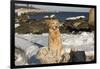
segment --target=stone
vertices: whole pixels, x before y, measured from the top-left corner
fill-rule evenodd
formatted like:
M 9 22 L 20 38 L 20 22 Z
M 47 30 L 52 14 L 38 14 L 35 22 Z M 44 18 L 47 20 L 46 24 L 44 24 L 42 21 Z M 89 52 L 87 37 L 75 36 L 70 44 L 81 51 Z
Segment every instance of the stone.
M 71 55 L 71 60 L 69 61 L 74 62 L 85 62 L 86 60 L 86 58 L 85 51 L 73 51 L 69 54 Z

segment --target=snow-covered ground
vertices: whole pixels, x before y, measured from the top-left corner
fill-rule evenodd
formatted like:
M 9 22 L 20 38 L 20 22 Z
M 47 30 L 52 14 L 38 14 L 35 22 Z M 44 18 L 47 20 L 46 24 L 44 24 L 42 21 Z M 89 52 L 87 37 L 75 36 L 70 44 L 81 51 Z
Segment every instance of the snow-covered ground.
M 74 48 L 78 50 L 85 51 L 87 55 L 89 55 L 88 52 L 90 52 L 93 56 L 94 52 L 94 32 L 83 32 L 79 34 L 61 34 L 62 42 L 63 45 L 65 50 L 67 50 L 71 48 Z M 15 46 L 19 48 L 23 49 L 28 57 L 29 58 L 31 58 L 34 54 L 35 56 L 40 47 L 47 46 L 48 46 L 48 34 L 46 33 L 40 35 L 34 34 L 17 34 L 16 32 L 15 37 Z

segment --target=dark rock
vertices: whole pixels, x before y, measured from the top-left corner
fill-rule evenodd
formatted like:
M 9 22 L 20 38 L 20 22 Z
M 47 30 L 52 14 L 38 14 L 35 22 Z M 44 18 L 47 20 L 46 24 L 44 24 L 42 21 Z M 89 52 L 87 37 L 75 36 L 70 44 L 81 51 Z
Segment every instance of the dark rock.
M 70 61 L 73 62 L 85 62 L 86 60 L 86 58 L 85 51 L 78 51 L 74 52 L 71 52 L 70 56 L 71 54 L 71 58 Z
M 40 64 L 40 62 L 36 57 L 36 55 L 34 55 L 29 59 L 28 60 L 28 64 Z

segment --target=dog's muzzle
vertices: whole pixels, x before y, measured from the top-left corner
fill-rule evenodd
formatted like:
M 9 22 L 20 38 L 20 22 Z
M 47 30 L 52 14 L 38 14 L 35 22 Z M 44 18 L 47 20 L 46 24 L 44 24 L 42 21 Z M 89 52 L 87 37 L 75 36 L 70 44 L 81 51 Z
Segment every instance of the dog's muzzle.
M 55 30 L 60 27 L 56 26 L 51 28 L 54 30 Z

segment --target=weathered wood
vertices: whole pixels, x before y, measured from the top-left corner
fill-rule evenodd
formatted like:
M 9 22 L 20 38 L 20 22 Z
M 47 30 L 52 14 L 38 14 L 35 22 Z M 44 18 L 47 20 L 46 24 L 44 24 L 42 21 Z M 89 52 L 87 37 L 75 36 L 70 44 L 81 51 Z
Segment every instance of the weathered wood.
M 94 29 L 95 21 L 95 9 L 94 8 L 90 8 L 89 13 L 88 23 L 89 23 L 91 29 Z

